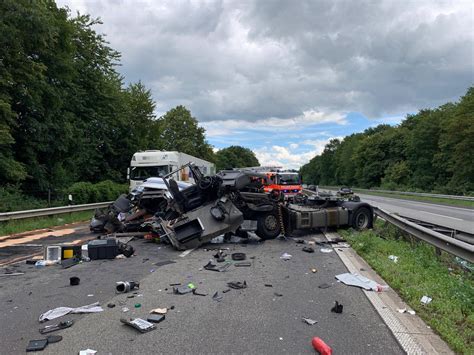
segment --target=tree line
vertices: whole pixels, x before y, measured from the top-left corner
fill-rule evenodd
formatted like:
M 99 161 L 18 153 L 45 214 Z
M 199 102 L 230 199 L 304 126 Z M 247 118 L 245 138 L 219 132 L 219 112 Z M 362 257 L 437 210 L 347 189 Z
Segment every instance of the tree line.
M 380 187 L 388 189 L 421 191 L 454 194 L 474 194 L 474 86 L 457 102 L 446 104 L 434 109 L 424 109 L 413 115 L 408 115 L 397 127 L 383 124 L 360 133 L 350 135 L 341 140 L 333 139 L 326 145 L 322 154 L 314 157 L 300 171 L 305 182 L 309 184 L 328 185 L 343 185 L 367 188 Z
M 79 181 L 94 183 L 106 180 L 125 182 L 126 169 L 134 152 L 147 149 L 176 150 L 215 162 L 217 158 L 205 136 L 205 131 L 184 105 L 173 108 L 161 117 L 154 116 L 156 105 L 149 90 L 140 82 L 126 84 L 116 68 L 120 63 L 120 53 L 110 47 L 104 36 L 93 29 L 102 22 L 88 15 L 78 14 L 72 17 L 68 9 L 58 7 L 53 0 L 2 0 L 0 7 L 0 193 L 6 189 L 16 189 L 30 195 L 40 191 L 60 191 Z M 228 166 L 221 156 L 220 164 Z

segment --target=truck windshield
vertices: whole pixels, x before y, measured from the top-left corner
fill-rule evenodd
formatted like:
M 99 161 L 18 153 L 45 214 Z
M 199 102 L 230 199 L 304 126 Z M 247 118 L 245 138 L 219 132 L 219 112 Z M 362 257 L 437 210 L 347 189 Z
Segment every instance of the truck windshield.
M 279 174 L 279 184 L 284 185 L 296 185 L 300 184 L 299 174 Z
M 141 181 L 146 179 L 150 177 L 161 177 L 169 173 L 169 166 L 165 165 L 163 166 L 158 166 L 136 167 L 131 167 L 130 179 L 133 180 L 137 180 Z

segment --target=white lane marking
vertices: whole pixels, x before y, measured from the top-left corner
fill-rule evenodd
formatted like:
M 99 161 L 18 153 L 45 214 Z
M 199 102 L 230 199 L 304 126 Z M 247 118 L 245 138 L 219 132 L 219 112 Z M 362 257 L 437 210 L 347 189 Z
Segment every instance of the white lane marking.
M 445 218 L 448 218 L 461 221 L 465 221 L 463 219 L 452 217 L 444 215 L 434 213 L 423 211 L 417 211 L 419 212 L 433 215 L 438 216 Z
M 192 249 L 190 249 L 185 251 L 178 256 L 180 257 L 185 257 L 189 254 L 194 250 L 196 249 L 194 248 Z

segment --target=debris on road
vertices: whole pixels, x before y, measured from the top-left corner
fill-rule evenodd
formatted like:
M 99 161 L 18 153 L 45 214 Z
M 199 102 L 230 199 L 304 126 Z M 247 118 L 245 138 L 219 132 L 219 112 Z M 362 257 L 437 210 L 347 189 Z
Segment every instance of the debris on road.
M 62 336 L 58 335 L 50 335 L 46 338 L 48 342 L 48 344 L 56 343 L 62 340 L 63 338 Z
M 341 274 L 335 276 L 338 280 L 349 286 L 354 286 L 362 288 L 366 290 L 371 290 L 375 291 L 380 292 L 387 290 L 389 286 L 383 285 L 379 285 L 374 281 L 358 274 L 345 273 Z
M 332 355 L 332 348 L 327 345 L 321 338 L 317 337 L 313 337 L 312 340 L 312 345 L 315 350 L 319 352 L 320 355 Z
M 332 286 L 326 283 L 323 283 L 319 285 L 318 288 L 323 289 L 329 288 Z
M 317 323 L 317 321 L 309 318 L 302 318 L 303 322 L 304 322 L 309 325 L 313 325 Z
M 230 267 L 231 263 L 227 263 L 221 266 L 217 266 L 211 259 L 203 268 L 207 270 L 219 272 L 223 272 L 226 271 L 228 267 Z
M 48 340 L 46 339 L 40 339 L 38 340 L 30 340 L 26 349 L 26 352 L 39 351 L 44 350 L 48 344 Z
M 10 276 L 14 276 L 25 275 L 23 274 L 25 273 L 21 272 L 14 273 L 13 272 L 11 273 L 0 274 L 0 277 Z
M 72 326 L 74 323 L 74 321 L 72 320 L 66 320 L 68 321 L 63 321 L 55 325 L 48 325 L 44 327 L 39 329 L 40 334 L 46 334 L 55 331 L 68 328 Z
M 432 300 L 432 298 L 425 295 L 425 296 L 422 297 L 420 301 L 421 303 L 425 305 L 429 304 Z
M 219 295 L 218 291 L 216 291 L 212 298 L 215 301 L 220 302 L 223 298 L 223 296 L 221 295 Z
M 193 292 L 194 295 L 201 296 L 207 296 L 208 294 L 206 293 L 198 292 L 197 289 L 194 289 Z
M 314 253 L 314 248 L 307 246 L 306 246 L 302 248 L 302 251 L 309 253 Z
M 109 308 L 114 308 L 116 305 L 113 303 L 108 303 L 107 306 Z
M 312 268 L 314 269 L 311 269 L 312 273 L 316 273 L 318 270 L 316 268 Z
M 335 301 L 335 305 L 332 307 L 331 312 L 338 313 L 342 313 L 343 311 L 343 305 L 338 303 L 338 301 Z
M 133 281 L 118 281 L 120 282 L 116 282 L 116 289 L 117 293 L 127 293 L 131 291 L 132 290 L 139 289 L 139 282 Z
M 164 320 L 165 320 L 165 315 L 156 314 L 152 314 L 147 317 L 147 321 L 153 323 L 159 323 Z
M 167 313 L 167 308 L 155 308 L 150 311 L 150 313 L 158 314 L 162 315 Z
M 225 257 L 228 255 L 225 253 L 221 250 L 220 250 L 214 255 L 214 259 L 215 258 L 217 262 L 225 262 Z
M 71 313 L 74 314 L 91 313 L 95 313 L 102 312 L 103 308 L 99 306 L 99 302 L 96 302 L 89 305 L 84 306 L 75 308 L 65 307 L 59 307 L 48 311 L 40 315 L 39 320 L 42 323 Z
M 286 253 L 283 253 L 280 257 L 280 259 L 285 260 L 290 260 L 292 257 L 292 255 L 285 252 Z
M 97 353 L 97 351 L 95 350 L 89 349 L 85 349 L 87 350 L 81 350 L 79 351 L 79 355 L 93 355 Z
M 134 328 L 142 333 L 143 333 L 156 329 L 156 326 L 152 323 L 140 318 L 130 319 L 121 318 L 120 321 L 124 324 Z
M 389 255 L 388 258 L 388 259 L 393 261 L 395 263 L 399 262 L 398 261 L 398 256 L 393 255 Z
M 244 253 L 239 252 L 231 254 L 232 260 L 237 261 L 241 261 L 246 260 L 246 254 Z
M 334 249 L 326 248 L 322 248 L 319 250 L 323 253 L 331 253 L 333 250 Z
M 71 286 L 75 286 L 79 285 L 80 281 L 80 278 L 78 277 L 71 277 L 70 280 L 70 284 Z
M 228 287 L 235 289 L 242 289 L 247 288 L 247 284 L 245 280 L 242 282 L 238 281 L 230 282 L 227 283 Z
M 407 308 L 402 308 L 404 309 L 397 309 L 398 312 L 402 314 L 404 313 L 408 313 L 412 315 L 414 315 L 417 313 L 413 310 L 407 310 Z
M 250 267 L 252 264 L 249 262 L 239 262 L 234 264 L 236 268 L 237 267 Z
M 283 294 L 276 292 L 274 292 L 274 295 L 277 297 L 282 297 L 283 295 Z
M 179 294 L 181 295 L 189 293 L 194 292 L 194 289 L 196 289 L 196 286 L 194 284 L 190 283 L 189 284 L 181 286 L 173 287 L 173 291 L 175 294 Z

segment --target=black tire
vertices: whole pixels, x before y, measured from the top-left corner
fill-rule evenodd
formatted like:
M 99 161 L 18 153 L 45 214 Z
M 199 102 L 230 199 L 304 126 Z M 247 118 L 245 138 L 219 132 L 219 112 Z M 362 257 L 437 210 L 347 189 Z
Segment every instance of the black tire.
M 359 207 L 354 213 L 352 221 L 352 227 L 357 230 L 361 230 L 369 228 L 372 228 L 373 219 L 373 215 L 369 208 L 365 207 Z
M 280 235 L 280 224 L 279 219 L 277 214 L 273 212 L 265 213 L 258 216 L 257 221 L 257 230 L 256 232 L 257 236 L 264 240 L 273 239 Z

